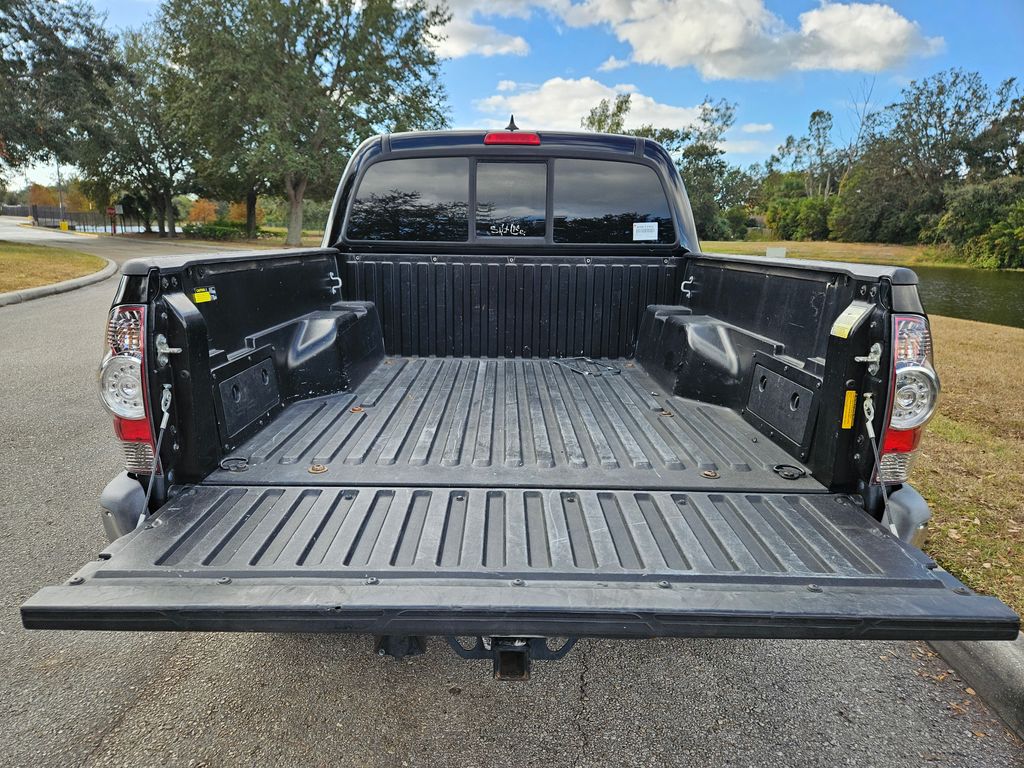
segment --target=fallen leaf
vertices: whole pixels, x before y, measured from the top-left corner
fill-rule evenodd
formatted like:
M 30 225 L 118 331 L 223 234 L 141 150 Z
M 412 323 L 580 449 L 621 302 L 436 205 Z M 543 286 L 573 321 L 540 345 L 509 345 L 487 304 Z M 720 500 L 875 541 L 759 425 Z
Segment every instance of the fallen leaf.
M 973 731 L 973 735 L 976 737 L 981 738 L 985 737 L 988 735 L 984 732 L 978 731 Z
M 948 529 L 947 534 L 951 539 L 958 540 L 962 539 L 960 535 L 956 529 Z
M 965 690 L 965 691 L 968 695 L 975 696 L 976 692 L 973 688 L 969 687 L 968 686 Z
M 982 564 L 982 568 L 986 569 L 990 569 L 992 568 L 992 564 L 990 562 L 986 562 Z

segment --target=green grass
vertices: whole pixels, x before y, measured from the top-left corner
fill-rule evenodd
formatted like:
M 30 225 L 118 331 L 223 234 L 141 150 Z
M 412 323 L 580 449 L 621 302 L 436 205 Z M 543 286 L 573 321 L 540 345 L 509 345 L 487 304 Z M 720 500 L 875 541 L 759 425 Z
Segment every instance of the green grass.
M 102 269 L 106 263 L 103 259 L 96 256 L 68 249 L 29 244 L 0 241 L 0 292 L 7 292 L 46 285 L 94 273 Z
M 788 257 L 809 259 L 908 266 L 921 265 L 970 266 L 957 259 L 955 252 L 947 247 L 918 245 L 901 245 L 866 243 L 842 243 L 827 241 L 701 241 L 702 251 L 709 253 L 729 253 L 743 255 L 765 255 L 767 247 L 785 247 Z

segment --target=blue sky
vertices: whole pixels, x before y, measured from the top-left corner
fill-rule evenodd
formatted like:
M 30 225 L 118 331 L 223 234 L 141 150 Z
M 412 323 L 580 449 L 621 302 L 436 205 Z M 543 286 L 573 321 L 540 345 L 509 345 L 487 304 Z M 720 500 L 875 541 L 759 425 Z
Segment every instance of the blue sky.
M 869 82 L 873 82 L 873 103 L 881 106 L 894 100 L 905 83 L 952 66 L 980 71 L 992 86 L 1009 76 L 1024 76 L 1024 0 L 891 0 L 886 4 L 822 2 L 808 0 L 449 0 L 454 18 L 441 52 L 450 57 L 443 69 L 454 127 L 487 127 L 504 125 L 513 110 L 521 128 L 575 128 L 592 104 L 619 91 L 632 91 L 635 120 L 671 127 L 691 121 L 704 96 L 723 97 L 737 104 L 737 121 L 725 144 L 729 160 L 741 164 L 763 161 L 788 134 L 802 134 L 811 110 L 822 108 L 833 111 L 837 133 L 851 130 L 850 100 Z M 140 26 L 153 17 L 158 5 L 144 0 L 94 0 L 113 27 Z

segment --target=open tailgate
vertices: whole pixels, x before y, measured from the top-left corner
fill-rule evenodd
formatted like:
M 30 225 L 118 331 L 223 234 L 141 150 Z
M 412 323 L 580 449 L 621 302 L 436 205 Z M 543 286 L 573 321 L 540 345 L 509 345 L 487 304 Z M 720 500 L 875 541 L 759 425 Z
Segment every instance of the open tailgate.
M 43 589 L 20 608 L 27 628 L 350 632 L 388 635 L 594 636 L 613 637 L 693 636 L 782 638 L 1011 639 L 1017 635 L 1019 618 L 998 600 L 971 592 L 922 553 L 896 539 L 847 497 L 822 493 L 786 494 L 652 492 L 558 489 L 195 486 L 175 497 L 144 527 L 118 541 L 64 584 Z

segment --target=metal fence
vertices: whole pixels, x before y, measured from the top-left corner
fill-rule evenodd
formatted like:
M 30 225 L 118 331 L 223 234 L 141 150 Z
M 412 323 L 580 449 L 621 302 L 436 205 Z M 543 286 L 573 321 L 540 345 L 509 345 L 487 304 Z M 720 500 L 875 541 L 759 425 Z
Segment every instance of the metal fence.
M 27 207 L 32 218 L 37 226 L 59 228 L 62 219 L 68 222 L 68 228 L 74 231 L 87 232 L 103 232 L 110 233 L 114 230 L 111 218 L 105 212 L 95 211 L 74 212 L 65 210 L 62 212 L 58 206 L 31 205 Z M 138 232 L 145 231 L 146 223 L 142 217 L 132 214 L 114 216 L 117 232 Z
M 0 206 L 0 215 L 20 217 L 28 217 L 30 214 L 30 207 L 27 205 L 5 205 Z

